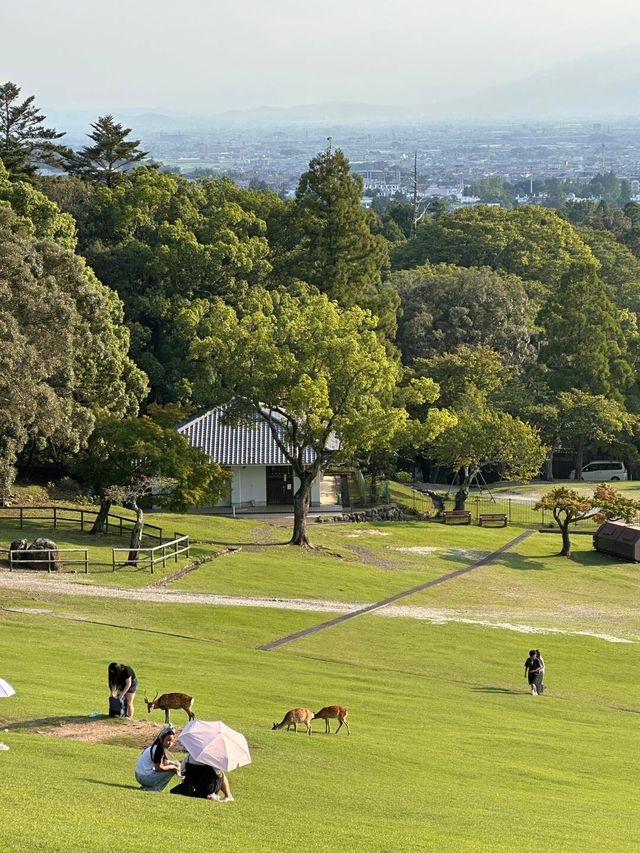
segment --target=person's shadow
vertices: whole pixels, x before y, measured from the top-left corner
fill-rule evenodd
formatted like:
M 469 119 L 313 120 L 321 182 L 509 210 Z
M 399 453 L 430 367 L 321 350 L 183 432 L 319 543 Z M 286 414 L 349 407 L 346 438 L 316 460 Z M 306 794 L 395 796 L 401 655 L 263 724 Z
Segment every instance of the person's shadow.
M 23 720 L 9 724 L 5 724 L 4 727 L 10 730 L 30 731 L 42 728 L 48 728 L 59 725 L 66 724 L 82 723 L 85 724 L 101 720 L 109 719 L 108 714 L 98 714 L 100 715 L 90 717 L 86 715 L 53 716 L 41 718 Z M 113 718 L 118 721 L 121 718 Z M 117 731 L 116 726 L 113 731 Z
M 110 787 L 119 788 L 129 790 L 140 790 L 140 785 L 132 785 L 117 783 L 108 782 L 101 780 L 88 778 L 84 778 L 82 781 L 105 786 Z
M 484 686 L 480 687 L 474 687 L 470 688 L 475 692 L 481 692 L 490 694 L 517 695 L 526 695 L 526 691 L 522 690 L 517 690 L 492 686 Z

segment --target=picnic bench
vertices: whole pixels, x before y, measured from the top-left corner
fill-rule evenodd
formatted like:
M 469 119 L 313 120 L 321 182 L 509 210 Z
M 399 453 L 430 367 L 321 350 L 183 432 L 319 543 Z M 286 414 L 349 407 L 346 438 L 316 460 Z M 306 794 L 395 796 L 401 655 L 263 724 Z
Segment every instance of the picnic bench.
M 449 510 L 442 513 L 442 518 L 444 523 L 454 523 L 471 524 L 471 512 L 467 510 Z
M 508 523 L 507 515 L 502 513 L 485 513 L 479 515 L 478 522 L 479 526 L 491 525 L 495 525 L 503 527 L 506 527 Z

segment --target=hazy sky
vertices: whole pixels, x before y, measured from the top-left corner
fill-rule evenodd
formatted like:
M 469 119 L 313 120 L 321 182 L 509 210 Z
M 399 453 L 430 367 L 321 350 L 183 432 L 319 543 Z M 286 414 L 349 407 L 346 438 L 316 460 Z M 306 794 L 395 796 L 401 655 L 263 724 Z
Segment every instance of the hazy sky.
M 418 104 L 469 93 L 493 83 L 514 79 L 563 60 L 620 47 L 640 39 L 640 3 L 636 0 L 544 0 L 526 3 L 515 0 L 241 0 L 126 0 L 18 0 L 0 0 L 1 49 L 0 81 L 12 80 L 22 86 L 24 94 L 35 93 L 42 108 L 148 108 L 210 113 L 223 109 L 266 105 L 285 106 L 331 100 L 387 104 Z

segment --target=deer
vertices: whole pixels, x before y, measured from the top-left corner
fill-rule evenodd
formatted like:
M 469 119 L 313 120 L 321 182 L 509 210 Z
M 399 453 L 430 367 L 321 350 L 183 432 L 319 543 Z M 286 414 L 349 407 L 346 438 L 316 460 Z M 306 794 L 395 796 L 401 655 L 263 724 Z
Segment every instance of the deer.
M 347 719 L 348 715 L 348 710 L 342 706 L 334 705 L 324 707 L 313 715 L 314 719 L 325 719 L 325 733 L 331 733 L 329 719 L 339 719 L 339 724 L 335 733 L 337 734 L 342 726 L 345 725 L 347 730 L 348 735 L 350 735 L 350 731 L 349 724 Z
M 306 726 L 308 736 L 312 734 L 312 729 L 311 722 L 314 716 L 313 712 L 306 708 L 295 708 L 287 712 L 280 723 L 273 723 L 272 730 L 280 729 L 286 726 L 288 732 L 292 725 L 297 734 L 297 726 L 299 722 Z
M 169 710 L 182 708 L 187 714 L 190 721 L 195 719 L 195 715 L 192 711 L 193 698 L 185 693 L 179 693 L 173 692 L 160 695 L 160 697 L 156 691 L 156 695 L 153 700 L 149 700 L 145 692 L 144 699 L 150 714 L 155 708 L 165 710 L 165 724 L 170 724 L 170 717 Z

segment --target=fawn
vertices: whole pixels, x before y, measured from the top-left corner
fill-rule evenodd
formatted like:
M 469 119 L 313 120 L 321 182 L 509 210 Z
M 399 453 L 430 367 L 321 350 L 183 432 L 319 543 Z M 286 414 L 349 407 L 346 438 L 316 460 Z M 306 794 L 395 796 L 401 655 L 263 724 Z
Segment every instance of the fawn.
M 276 730 L 282 728 L 286 725 L 288 732 L 293 725 L 294 732 L 297 732 L 297 726 L 299 722 L 306 726 L 308 735 L 312 734 L 311 722 L 314 716 L 313 712 L 306 708 L 296 708 L 287 712 L 280 723 L 273 723 L 272 730 Z
M 347 719 L 348 715 L 348 711 L 346 708 L 336 705 L 324 707 L 313 715 L 314 719 L 325 719 L 325 733 L 331 733 L 329 719 L 339 719 L 339 724 L 335 733 L 337 734 L 341 727 L 345 724 L 349 736 L 350 734 L 349 724 Z
M 149 700 L 145 693 L 144 699 L 148 709 L 148 713 L 151 713 L 155 708 L 160 709 L 165 711 L 165 722 L 167 725 L 170 721 L 169 710 L 182 708 L 187 714 L 190 721 L 195 719 L 195 715 L 192 711 L 193 698 L 185 693 L 166 693 L 158 696 L 157 692 L 153 700 Z

